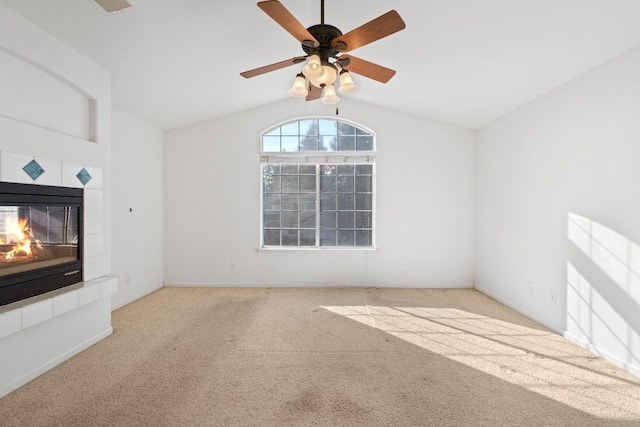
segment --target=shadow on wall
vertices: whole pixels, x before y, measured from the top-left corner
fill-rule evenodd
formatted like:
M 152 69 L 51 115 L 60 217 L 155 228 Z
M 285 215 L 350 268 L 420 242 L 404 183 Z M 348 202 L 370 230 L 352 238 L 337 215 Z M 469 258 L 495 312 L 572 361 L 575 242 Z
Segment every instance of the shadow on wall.
M 595 351 L 606 357 L 611 355 L 627 368 L 637 370 L 640 365 L 640 288 L 640 246 L 622 235 L 590 219 L 573 213 L 568 213 L 568 238 L 572 244 L 569 249 L 567 267 L 567 332 L 579 341 L 588 345 Z

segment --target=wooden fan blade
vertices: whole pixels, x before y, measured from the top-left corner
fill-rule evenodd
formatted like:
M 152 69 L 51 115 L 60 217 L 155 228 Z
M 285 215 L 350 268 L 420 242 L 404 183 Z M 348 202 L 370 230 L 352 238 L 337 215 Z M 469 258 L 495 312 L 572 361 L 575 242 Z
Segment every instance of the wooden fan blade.
M 348 65 L 343 68 L 349 71 L 361 75 L 380 82 L 386 83 L 395 75 L 396 71 L 368 61 L 349 55 L 343 55 L 339 57 L 339 61 L 347 59 L 349 60 Z
M 333 40 L 333 47 L 342 52 L 350 51 L 397 32 L 405 28 L 406 26 L 403 20 L 395 10 L 391 10 L 385 14 Z
M 273 71 L 302 62 L 307 59 L 305 55 L 300 57 L 296 57 L 283 61 L 251 70 L 240 73 L 241 76 L 248 78 L 254 77 L 265 73 Z
M 315 47 L 319 46 L 319 42 L 307 30 L 278 0 L 269 0 L 256 3 L 258 6 L 262 10 L 300 42 L 311 47 Z
M 310 89 L 308 94 L 306 97 L 306 101 L 310 101 L 318 99 L 322 96 L 322 89 L 317 87 L 313 85 L 310 85 Z

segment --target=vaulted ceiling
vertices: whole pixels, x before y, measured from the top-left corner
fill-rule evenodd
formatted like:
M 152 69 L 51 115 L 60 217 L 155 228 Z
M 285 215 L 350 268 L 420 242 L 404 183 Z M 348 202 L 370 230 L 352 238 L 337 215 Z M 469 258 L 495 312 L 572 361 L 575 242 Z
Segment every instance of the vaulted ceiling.
M 640 0 L 325 0 L 325 23 L 338 27 L 345 33 L 395 8 L 406 23 L 407 29 L 351 52 L 358 57 L 394 69 L 398 73 L 386 85 L 354 74 L 359 91 L 341 96 L 474 129 L 478 128 L 640 43 Z M 133 7 L 108 15 L 91 0 L 0 0 L 7 7 L 112 73 L 113 105 L 162 129 L 169 129 L 271 103 L 288 97 L 287 91 L 301 67 L 297 65 L 249 79 L 241 78 L 240 72 L 304 54 L 299 43 L 256 6 L 256 1 L 170 0 L 129 0 Z M 320 23 L 320 0 L 281 0 L 282 4 L 306 27 Z M 300 100 L 302 112 L 306 101 Z M 327 105 L 327 115 L 334 108 Z

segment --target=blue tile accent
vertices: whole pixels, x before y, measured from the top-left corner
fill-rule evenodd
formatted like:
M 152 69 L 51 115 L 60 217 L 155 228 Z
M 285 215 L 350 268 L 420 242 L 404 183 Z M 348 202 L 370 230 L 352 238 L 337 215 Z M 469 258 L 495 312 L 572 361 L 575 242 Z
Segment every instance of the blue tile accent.
M 86 185 L 92 178 L 92 177 L 89 173 L 84 167 L 76 176 L 80 182 L 84 185 Z
M 33 180 L 37 180 L 45 171 L 37 162 L 35 159 L 33 160 L 23 167 L 23 169 Z

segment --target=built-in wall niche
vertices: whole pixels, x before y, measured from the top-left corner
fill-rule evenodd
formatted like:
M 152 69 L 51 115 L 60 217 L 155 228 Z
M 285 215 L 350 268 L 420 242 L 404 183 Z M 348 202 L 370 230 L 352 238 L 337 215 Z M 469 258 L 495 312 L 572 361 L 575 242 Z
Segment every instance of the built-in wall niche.
M 96 102 L 89 96 L 81 90 L 55 74 L 38 66 L 27 59 L 0 48 L 0 100 L 0 116 L 26 123 L 75 137 L 95 142 Z

